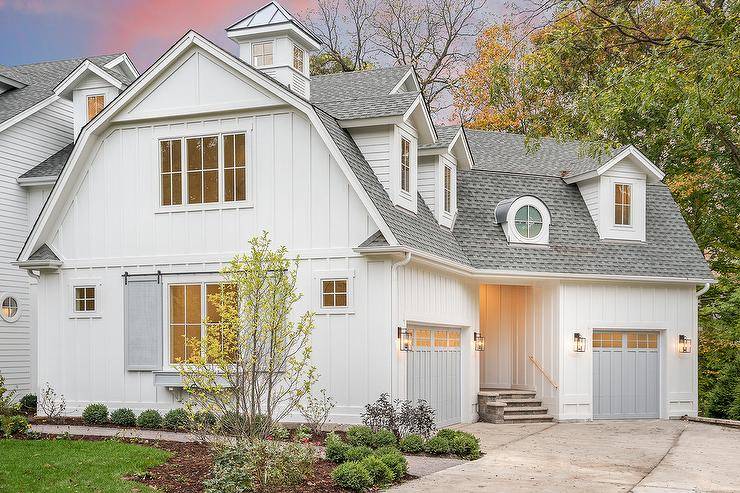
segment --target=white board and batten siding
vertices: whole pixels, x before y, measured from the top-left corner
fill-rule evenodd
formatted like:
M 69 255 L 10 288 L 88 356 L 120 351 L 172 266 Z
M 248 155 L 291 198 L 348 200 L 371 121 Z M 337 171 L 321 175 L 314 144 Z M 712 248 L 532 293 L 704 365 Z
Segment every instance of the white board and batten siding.
M 38 198 L 30 191 L 18 185 L 17 178 L 70 143 L 72 139 L 72 106 L 69 102 L 57 100 L 0 133 L 0 208 L 3 212 L 0 218 L 0 296 L 13 295 L 19 303 L 21 314 L 19 319 L 10 323 L 0 318 L 0 370 L 11 388 L 17 388 L 21 394 L 36 389 L 34 348 L 35 341 L 35 315 L 32 311 L 35 286 L 27 273 L 10 263 L 15 261 L 39 210 L 39 200 L 44 200 L 43 191 Z
M 627 330 L 657 332 L 658 336 L 660 418 L 697 414 L 697 355 L 696 350 L 697 330 L 697 302 L 693 286 L 669 284 L 628 284 L 585 282 L 563 282 L 561 289 L 562 308 L 560 337 L 561 343 L 563 385 L 560 400 L 559 419 L 592 419 L 594 411 L 592 407 L 593 389 L 593 355 L 591 350 L 594 330 Z M 694 347 L 691 353 L 683 354 L 678 352 L 677 344 L 680 333 L 694 340 Z M 578 332 L 587 338 L 586 351 L 582 353 L 573 352 L 572 348 L 574 332 Z
M 313 357 L 321 375 L 319 385 L 335 398 L 334 420 L 345 422 L 357 421 L 363 406 L 389 387 L 395 334 L 390 328 L 389 261 L 365 259 L 351 250 L 379 229 L 306 116 L 287 108 L 251 109 L 210 118 L 170 117 L 165 120 L 147 120 L 157 113 L 195 112 L 187 105 L 197 101 L 210 108 L 221 103 L 213 98 L 237 99 L 232 90 L 246 103 L 266 96 L 260 90 L 213 65 L 206 55 L 187 58 L 181 66 L 186 74 L 170 73 L 163 77 L 154 92 L 140 97 L 101 140 L 81 166 L 81 181 L 53 226 L 52 243 L 66 262 L 59 274 L 42 275 L 43 306 L 41 315 L 45 333 L 39 349 L 41 381 L 48 380 L 67 397 L 71 411 L 79 412 L 89 401 L 109 402 L 109 407 L 154 408 L 164 409 L 179 405 L 174 392 L 154 386 L 152 372 L 124 370 L 123 271 L 144 273 L 216 270 L 236 253 L 247 250 L 250 237 L 269 230 L 274 245 L 286 245 L 290 255 L 300 255 L 299 288 L 304 295 L 295 312 L 319 311 L 319 273 L 353 273 L 352 309 L 341 313 L 317 313 Z M 159 184 L 158 139 L 183 135 L 205 135 L 240 130 L 249 131 L 248 203 L 167 208 L 159 207 Z M 70 318 L 71 290 L 76 281 L 99 281 L 100 314 L 98 318 Z M 209 88 L 222 93 L 205 95 Z

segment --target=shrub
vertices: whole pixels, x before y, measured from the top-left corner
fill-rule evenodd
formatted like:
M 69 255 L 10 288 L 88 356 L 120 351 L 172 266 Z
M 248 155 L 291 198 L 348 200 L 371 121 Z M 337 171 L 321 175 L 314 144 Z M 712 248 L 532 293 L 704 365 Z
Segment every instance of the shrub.
M 301 425 L 295 430 L 294 434 L 295 440 L 300 442 L 309 441 L 312 437 L 312 433 L 309 427 L 305 425 Z
M 271 429 L 270 434 L 274 438 L 280 440 L 288 440 L 290 437 L 290 433 L 288 429 L 280 425 L 276 425 Z
M 134 412 L 130 409 L 126 408 L 121 408 L 113 411 L 110 416 L 110 421 L 114 424 L 120 426 L 136 426 L 136 416 Z
M 443 436 L 435 436 L 427 441 L 425 445 L 425 451 L 430 454 L 437 455 L 442 455 L 450 453 L 450 443 L 448 439 Z
M 97 424 L 103 424 L 108 422 L 108 407 L 101 403 L 94 403 L 87 406 L 84 410 L 82 414 L 82 418 L 85 423 L 94 425 Z
M 452 453 L 464 459 L 473 460 L 480 458 L 480 451 L 479 440 L 474 436 L 468 433 L 463 432 L 459 432 L 452 440 L 450 443 L 450 449 Z
M 437 437 L 444 438 L 449 441 L 451 441 L 456 437 L 457 437 L 460 432 L 456 430 L 447 428 L 446 428 L 439 430 L 436 435 Z
M 373 446 L 375 447 L 396 446 L 397 442 L 397 439 L 394 433 L 389 430 L 385 429 L 380 429 L 374 434 L 373 439 Z
M 299 403 L 297 407 L 306 421 L 313 434 L 319 434 L 323 429 L 331 411 L 335 405 L 334 400 L 330 397 L 326 397 L 326 389 L 321 389 L 320 394 L 315 396 L 311 393 L 304 397 L 305 403 Z
M 139 427 L 148 428 L 158 428 L 161 426 L 162 420 L 161 414 L 157 410 L 151 409 L 142 412 L 138 417 L 136 422 Z
M 208 427 L 212 427 L 216 425 L 218 421 L 216 415 L 211 411 L 197 411 L 194 415 L 194 419 L 196 423 Z
M 424 439 L 419 435 L 415 434 L 411 434 L 404 438 L 400 442 L 400 448 L 403 452 L 410 453 L 421 453 L 424 449 Z
M 377 456 L 392 470 L 395 480 L 399 480 L 405 476 L 407 472 L 408 466 L 406 458 L 396 449 Z
M 25 412 L 34 413 L 36 412 L 38 402 L 36 394 L 25 394 L 20 400 L 21 409 Z
M 345 452 L 350 448 L 339 436 L 334 433 L 330 433 L 327 437 L 325 443 L 325 454 L 327 459 L 337 463 L 341 463 L 345 461 Z
M 368 456 L 361 461 L 361 465 L 368 471 L 373 482 L 373 485 L 380 486 L 386 485 L 393 482 L 395 476 L 393 472 L 386 463 L 376 456 Z
M 17 391 L 8 389 L 5 385 L 5 378 L 0 372 L 0 416 L 10 416 L 17 412 L 19 406 L 13 402 L 14 395 L 15 395 Z
M 333 470 L 331 475 L 333 480 L 338 486 L 357 491 L 361 491 L 373 485 L 373 480 L 369 472 L 361 463 L 355 462 L 346 462 Z
M 391 454 L 401 455 L 399 450 L 396 447 L 392 446 L 385 446 L 387 447 L 382 447 L 377 449 L 373 451 L 373 455 L 380 456 L 384 455 Z
M 360 461 L 366 457 L 372 454 L 372 449 L 366 446 L 352 446 L 345 450 L 344 455 L 344 461 L 347 462 L 356 461 Z
M 41 398 L 38 403 L 45 415 L 53 419 L 62 416 L 66 409 L 66 402 L 64 396 L 60 394 L 58 395 L 48 382 L 47 382 L 41 392 Z
M 188 416 L 185 410 L 181 408 L 177 408 L 171 410 L 166 413 L 162 421 L 162 425 L 165 429 L 174 430 L 179 430 L 184 429 L 188 426 L 190 421 Z
M 2 416 L 0 422 L 0 431 L 4 436 L 9 437 L 17 434 L 26 432 L 29 428 L 29 422 L 24 416 L 16 415 L 14 416 Z
M 398 437 L 402 437 L 411 434 L 417 434 L 427 437 L 434 431 L 434 411 L 426 401 L 419 400 L 415 406 L 411 401 L 396 400 L 391 402 L 388 394 L 384 392 L 376 402 L 365 406 L 365 410 L 362 414 L 363 423 L 374 431 L 382 429 L 388 429 Z
M 250 442 L 239 442 L 223 447 L 216 456 L 211 478 L 204 482 L 206 493 L 236 492 L 235 493 L 271 490 L 277 487 L 292 486 L 299 484 L 312 473 L 315 460 L 315 453 L 313 447 L 292 443 L 263 440 L 255 440 Z
M 346 433 L 346 438 L 348 443 L 354 446 L 363 446 L 372 447 L 374 443 L 374 433 L 368 426 L 350 426 Z

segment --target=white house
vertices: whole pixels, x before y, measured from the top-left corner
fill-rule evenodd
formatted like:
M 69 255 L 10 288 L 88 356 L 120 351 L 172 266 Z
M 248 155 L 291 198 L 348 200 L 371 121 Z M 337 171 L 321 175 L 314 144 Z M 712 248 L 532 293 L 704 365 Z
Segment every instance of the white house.
M 121 91 L 138 73 L 125 54 L 113 54 L 81 59 L 64 60 L 9 67 L 0 65 L 0 352 L 0 371 L 6 378 L 7 383 L 22 394 L 36 389 L 35 331 L 35 276 L 33 271 L 24 271 L 11 264 L 17 255 L 72 148 L 74 137 L 84 123 Z
M 301 257 L 298 283 L 305 296 L 298 309 L 316 311 L 313 359 L 321 375 L 319 384 L 337 400 L 333 421 L 356 423 L 364 406 L 386 391 L 399 398 L 426 398 L 436 410 L 439 425 L 483 419 L 526 420 L 680 416 L 697 412 L 697 321 L 697 288 L 714 280 L 657 168 L 631 145 L 597 160 L 581 156 L 578 145 L 545 140 L 536 153 L 526 153 L 522 136 L 433 126 L 412 68 L 404 67 L 310 77 L 307 56 L 319 46 L 313 35 L 274 1 L 226 29 L 239 48 L 237 58 L 191 30 L 87 124 L 75 121 L 81 131 L 17 259 L 17 265 L 38 275 L 38 382 L 50 382 L 77 414 L 90 402 L 137 409 L 179 407 L 181 381 L 172 364 L 187 354 L 183 339 L 201 334 L 209 285 L 219 281 L 217 271 L 255 235 L 268 230 L 274 242 Z

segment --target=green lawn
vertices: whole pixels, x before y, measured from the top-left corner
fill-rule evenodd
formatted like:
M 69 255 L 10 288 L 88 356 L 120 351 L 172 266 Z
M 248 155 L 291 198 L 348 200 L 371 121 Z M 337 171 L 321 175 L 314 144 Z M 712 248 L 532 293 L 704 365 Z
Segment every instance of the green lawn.
M 151 492 L 155 491 L 142 484 L 131 481 L 124 481 L 121 477 L 137 473 L 141 473 L 164 462 L 171 456 L 169 452 L 154 448 L 111 441 L 55 440 L 0 440 L 0 493 L 51 492 L 88 492 L 103 493 L 134 492 Z

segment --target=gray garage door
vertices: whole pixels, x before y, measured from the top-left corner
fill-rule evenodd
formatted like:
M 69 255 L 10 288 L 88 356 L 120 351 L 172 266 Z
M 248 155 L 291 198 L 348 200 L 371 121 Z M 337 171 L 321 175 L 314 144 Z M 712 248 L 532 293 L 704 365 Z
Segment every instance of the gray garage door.
M 619 331 L 593 331 L 593 385 L 594 419 L 659 418 L 659 348 L 657 332 Z
M 425 327 L 411 327 L 413 342 L 412 351 L 408 352 L 407 381 L 408 399 L 414 401 L 421 399 L 426 400 L 436 412 L 436 422 L 438 427 L 446 426 L 460 422 L 461 410 L 461 392 L 460 387 L 461 373 L 460 330 Z

